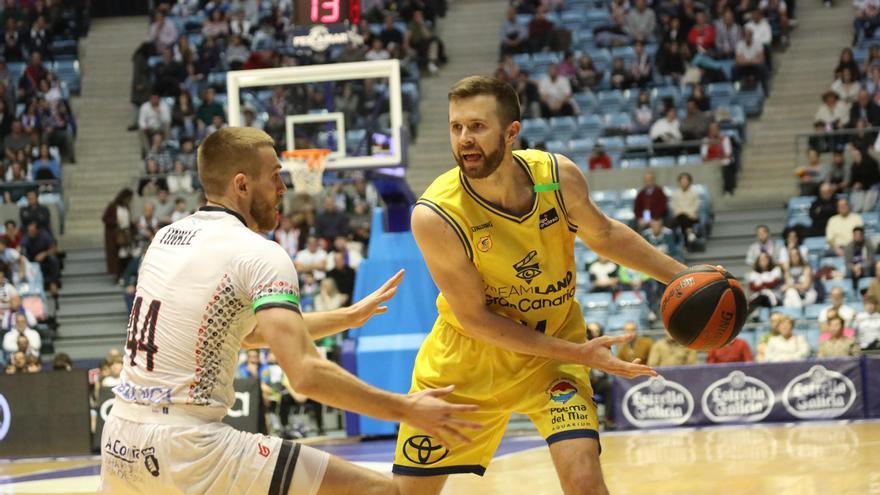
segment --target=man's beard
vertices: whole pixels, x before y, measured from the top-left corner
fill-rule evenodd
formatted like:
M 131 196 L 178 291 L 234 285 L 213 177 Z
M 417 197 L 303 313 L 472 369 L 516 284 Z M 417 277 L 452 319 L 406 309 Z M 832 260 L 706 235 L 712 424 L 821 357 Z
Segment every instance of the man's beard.
M 475 179 L 482 179 L 491 175 L 500 165 L 504 158 L 505 148 L 504 136 L 499 134 L 499 143 L 495 150 L 487 156 L 479 146 L 475 145 L 473 148 L 463 152 L 460 151 L 459 154 L 453 153 L 455 159 L 459 168 L 468 178 Z M 483 163 L 481 167 L 475 170 L 468 170 L 464 162 L 463 155 L 470 151 L 479 152 L 483 158 Z
M 258 196 L 256 196 L 250 207 L 249 214 L 256 221 L 258 229 L 263 232 L 268 232 L 274 230 L 278 223 L 277 210 L 274 205 Z

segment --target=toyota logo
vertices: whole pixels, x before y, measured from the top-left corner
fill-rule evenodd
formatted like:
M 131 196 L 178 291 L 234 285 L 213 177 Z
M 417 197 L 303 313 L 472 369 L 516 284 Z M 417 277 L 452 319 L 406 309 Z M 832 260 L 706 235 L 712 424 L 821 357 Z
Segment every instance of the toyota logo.
M 408 438 L 405 442 L 403 448 L 403 455 L 411 462 L 422 465 L 431 465 L 437 463 L 448 455 L 449 450 L 439 444 L 433 443 L 432 437 L 424 435 L 419 435 Z

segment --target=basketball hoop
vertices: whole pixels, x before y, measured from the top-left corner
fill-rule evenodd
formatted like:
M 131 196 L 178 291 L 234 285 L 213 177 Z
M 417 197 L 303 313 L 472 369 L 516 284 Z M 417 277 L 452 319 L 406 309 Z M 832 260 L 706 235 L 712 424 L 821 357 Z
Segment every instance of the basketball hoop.
M 301 149 L 282 151 L 282 167 L 289 172 L 294 189 L 296 193 L 303 193 L 314 195 L 321 193 L 323 186 L 323 174 L 327 158 L 332 151 L 328 149 L 313 148 L 315 149 Z

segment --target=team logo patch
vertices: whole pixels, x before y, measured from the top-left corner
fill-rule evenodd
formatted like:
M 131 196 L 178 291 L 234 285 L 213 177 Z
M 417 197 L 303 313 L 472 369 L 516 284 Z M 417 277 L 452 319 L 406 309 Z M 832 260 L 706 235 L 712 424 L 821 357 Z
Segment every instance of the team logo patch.
M 431 465 L 440 461 L 449 454 L 449 450 L 439 444 L 435 443 L 432 437 L 425 435 L 418 435 L 408 438 L 403 445 L 403 453 L 404 457 L 415 464 L 424 465 Z
M 553 382 L 548 390 L 550 400 L 561 404 L 565 404 L 577 394 L 578 390 L 577 388 L 570 380 L 563 378 L 564 379 L 559 379 Z
M 552 225 L 559 221 L 559 217 L 555 207 L 540 214 L 539 221 L 539 229 L 543 229 Z
M 531 284 L 532 280 L 542 273 L 539 268 L 539 264 L 535 259 L 537 256 L 537 252 L 533 249 L 522 259 L 513 265 L 513 267 L 516 271 L 516 277 L 525 281 L 526 283 Z
M 491 237 L 489 235 L 481 236 L 477 243 L 478 249 L 482 252 L 487 252 L 491 249 L 493 245 Z

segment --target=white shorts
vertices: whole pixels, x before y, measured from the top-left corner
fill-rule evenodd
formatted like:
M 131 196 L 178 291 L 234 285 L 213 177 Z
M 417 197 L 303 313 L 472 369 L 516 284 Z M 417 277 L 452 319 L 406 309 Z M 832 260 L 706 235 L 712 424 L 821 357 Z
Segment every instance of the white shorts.
M 223 423 L 217 422 L 192 425 L 174 425 L 135 422 L 115 416 L 111 413 L 102 432 L 102 457 L 101 478 L 98 490 L 100 494 L 233 494 L 316 495 L 323 478 L 330 455 L 307 446 L 273 437 L 239 431 Z

